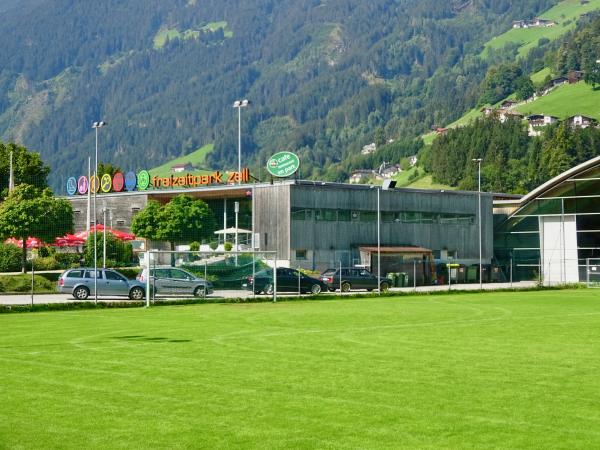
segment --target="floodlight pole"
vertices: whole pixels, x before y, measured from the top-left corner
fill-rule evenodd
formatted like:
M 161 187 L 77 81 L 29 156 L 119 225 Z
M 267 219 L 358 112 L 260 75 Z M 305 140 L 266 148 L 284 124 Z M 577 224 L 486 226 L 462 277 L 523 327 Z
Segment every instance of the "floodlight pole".
M 96 305 L 98 303 L 97 282 L 97 277 L 98 273 L 97 268 L 97 192 L 99 188 L 99 179 L 97 175 L 98 167 L 98 129 L 106 125 L 106 122 L 101 121 L 93 123 L 92 127 L 95 131 L 95 156 L 94 185 L 94 300 Z M 91 179 L 88 187 L 91 189 Z
M 381 188 L 377 187 L 377 250 L 378 272 L 378 295 L 381 295 L 381 220 L 380 197 L 380 189 Z
M 238 180 L 238 184 L 242 184 L 241 179 L 241 120 L 241 108 L 246 107 L 251 103 L 246 99 L 242 100 L 236 100 L 233 105 L 233 107 L 238 109 L 238 174 L 237 172 Z
M 483 288 L 482 283 L 482 223 L 481 189 L 481 166 L 482 158 L 473 158 L 472 161 L 477 162 L 478 166 L 478 221 L 479 231 L 478 235 L 479 241 L 479 274 L 480 290 L 484 289 Z

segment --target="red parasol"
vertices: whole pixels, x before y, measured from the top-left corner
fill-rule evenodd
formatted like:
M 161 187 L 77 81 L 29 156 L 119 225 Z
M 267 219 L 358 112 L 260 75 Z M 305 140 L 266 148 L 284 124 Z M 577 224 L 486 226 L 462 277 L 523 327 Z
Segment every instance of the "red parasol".
M 128 241 L 135 240 L 136 236 L 132 234 L 124 232 L 107 227 L 105 231 L 112 234 L 118 239 L 124 241 Z M 102 233 L 105 229 L 104 225 L 99 224 L 96 226 L 92 226 L 90 230 L 91 233 L 95 232 Z M 75 234 L 74 236 L 80 239 L 86 240 L 88 236 L 88 232 L 85 230 Z

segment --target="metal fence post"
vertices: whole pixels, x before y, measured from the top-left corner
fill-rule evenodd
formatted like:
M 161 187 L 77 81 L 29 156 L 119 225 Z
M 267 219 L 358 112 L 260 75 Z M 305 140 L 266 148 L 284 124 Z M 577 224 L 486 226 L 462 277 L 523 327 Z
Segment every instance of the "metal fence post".
M 297 269 L 298 273 L 298 296 L 302 295 L 301 294 L 301 274 L 299 265 Z
M 510 286 L 512 289 L 513 285 L 513 260 L 511 257 L 510 264 Z
M 206 300 L 207 288 L 208 279 L 207 276 L 207 261 L 208 260 L 204 259 L 204 272 L 205 288 L 203 291 L 203 300 Z
M 146 276 L 146 307 L 147 309 L 150 305 L 151 286 L 150 281 L 150 251 L 147 251 L 146 254 L 147 278 Z
M 340 295 L 342 295 L 342 263 L 340 259 L 339 264 L 339 283 Z
M 413 259 L 413 278 L 414 290 L 416 291 L 417 284 L 416 277 L 416 259 Z
M 277 302 L 277 255 L 275 255 L 274 258 L 274 267 L 273 271 L 274 277 L 273 275 L 274 282 L 273 301 L 274 303 Z
M 586 283 L 587 287 L 590 287 L 590 277 L 589 279 L 590 271 L 590 258 L 586 258 Z
M 32 257 L 32 269 L 31 274 L 32 272 L 31 285 L 31 306 L 35 305 L 34 304 L 34 280 L 35 274 L 34 261 Z

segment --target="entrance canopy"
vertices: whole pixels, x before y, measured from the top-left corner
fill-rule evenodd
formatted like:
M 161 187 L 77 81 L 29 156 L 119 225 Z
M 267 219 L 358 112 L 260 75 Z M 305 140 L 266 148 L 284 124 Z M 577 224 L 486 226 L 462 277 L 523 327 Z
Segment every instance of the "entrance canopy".
M 250 230 L 239 228 L 232 227 L 228 228 L 215 231 L 214 234 L 220 235 L 243 234 L 252 234 L 252 231 Z

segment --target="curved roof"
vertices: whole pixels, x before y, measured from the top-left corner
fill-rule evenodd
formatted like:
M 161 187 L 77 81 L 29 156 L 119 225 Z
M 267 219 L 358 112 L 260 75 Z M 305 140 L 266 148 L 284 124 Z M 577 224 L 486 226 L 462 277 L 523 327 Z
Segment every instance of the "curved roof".
M 522 207 L 531 201 L 539 197 L 565 181 L 598 165 L 600 165 L 600 155 L 585 162 L 562 173 L 533 190 L 521 198 L 520 203 Z

